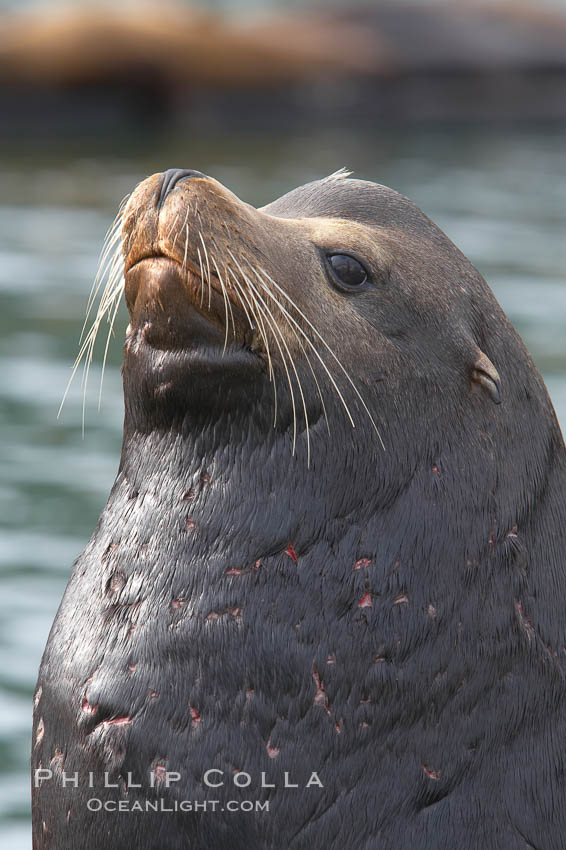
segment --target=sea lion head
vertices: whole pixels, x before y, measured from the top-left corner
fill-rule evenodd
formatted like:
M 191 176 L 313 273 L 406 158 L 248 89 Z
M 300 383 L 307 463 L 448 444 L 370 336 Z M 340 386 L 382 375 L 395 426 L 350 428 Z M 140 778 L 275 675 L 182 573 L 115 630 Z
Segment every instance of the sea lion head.
M 387 464 L 406 480 L 419 457 L 435 468 L 443 446 L 467 439 L 473 452 L 481 442 L 481 455 L 494 453 L 490 429 L 513 432 L 516 415 L 527 396 L 548 405 L 543 385 L 523 346 L 479 272 L 428 217 L 404 196 L 382 185 L 350 178 L 347 171 L 307 184 L 256 210 L 214 179 L 197 171 L 173 169 L 144 179 L 129 197 L 119 217 L 130 323 L 126 339 L 124 369 L 126 431 L 173 427 L 208 433 L 212 441 L 266 446 L 267 455 L 275 443 L 311 463 L 317 454 L 325 462 L 349 445 L 385 470 Z

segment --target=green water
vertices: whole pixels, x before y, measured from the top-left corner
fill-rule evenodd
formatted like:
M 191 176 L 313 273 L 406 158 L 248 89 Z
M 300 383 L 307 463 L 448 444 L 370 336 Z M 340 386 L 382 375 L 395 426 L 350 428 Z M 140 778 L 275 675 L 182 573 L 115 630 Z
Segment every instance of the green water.
M 213 175 L 254 205 L 264 203 L 292 187 L 347 165 L 359 176 L 392 185 L 415 200 L 479 267 L 525 340 L 545 378 L 564 427 L 566 413 L 566 129 L 493 132 L 405 130 L 360 138 L 338 132 L 289 138 L 216 139 L 177 138 L 174 144 L 165 140 L 116 139 L 104 149 L 68 148 L 38 156 L 37 150 L 3 150 L 0 165 L 0 414 L 2 421 L 0 498 L 0 828 L 4 845 L 16 850 L 30 846 L 27 762 L 30 745 L 31 696 L 43 646 L 73 561 L 91 534 L 116 472 L 120 447 L 122 408 L 119 368 L 126 310 L 119 314 L 105 379 L 101 412 L 97 412 L 99 367 L 92 370 L 87 397 L 85 437 L 81 433 L 81 389 L 77 380 L 59 421 L 56 415 L 69 375 L 103 236 L 122 197 L 146 174 L 173 166 L 196 168 Z

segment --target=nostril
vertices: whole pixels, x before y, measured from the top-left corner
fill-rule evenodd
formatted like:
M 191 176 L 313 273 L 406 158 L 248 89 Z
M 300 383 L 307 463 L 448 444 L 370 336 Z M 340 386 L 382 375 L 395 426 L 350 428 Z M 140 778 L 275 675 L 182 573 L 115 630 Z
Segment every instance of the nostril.
M 164 172 L 157 206 L 160 208 L 169 194 L 176 186 L 180 182 L 186 179 L 195 178 L 204 178 L 207 176 L 198 170 L 171 168 Z

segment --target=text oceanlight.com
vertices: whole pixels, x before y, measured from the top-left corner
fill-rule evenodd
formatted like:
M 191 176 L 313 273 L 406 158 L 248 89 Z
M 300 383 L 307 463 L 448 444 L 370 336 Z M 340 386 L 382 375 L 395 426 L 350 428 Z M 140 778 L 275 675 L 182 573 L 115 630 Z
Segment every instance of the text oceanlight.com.
M 163 799 L 138 801 L 123 800 L 101 800 L 97 798 L 92 798 L 87 801 L 86 807 L 92 812 L 144 813 L 153 812 L 165 813 L 178 812 L 269 812 L 269 801 L 251 800 L 231 800 L 222 803 L 217 800 L 197 800 L 168 801 Z

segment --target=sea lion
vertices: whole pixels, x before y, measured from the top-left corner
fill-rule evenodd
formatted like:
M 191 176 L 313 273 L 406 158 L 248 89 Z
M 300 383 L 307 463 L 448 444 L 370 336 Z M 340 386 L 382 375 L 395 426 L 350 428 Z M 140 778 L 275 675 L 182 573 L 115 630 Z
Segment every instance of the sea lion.
M 478 271 L 417 207 L 393 190 L 340 173 L 297 189 L 257 210 L 199 171 L 172 169 L 138 185 L 119 216 L 129 324 L 124 351 L 124 440 L 118 475 L 94 535 L 76 563 L 43 656 L 35 702 L 33 748 L 34 848 L 245 850 L 359 850 L 560 848 L 566 833 L 566 450 L 549 397 L 532 360 Z M 123 286 L 115 274 L 103 297 L 102 315 L 120 297 Z

